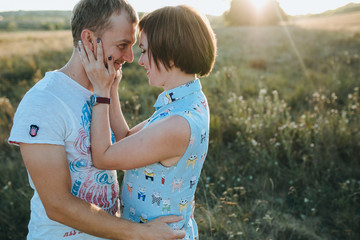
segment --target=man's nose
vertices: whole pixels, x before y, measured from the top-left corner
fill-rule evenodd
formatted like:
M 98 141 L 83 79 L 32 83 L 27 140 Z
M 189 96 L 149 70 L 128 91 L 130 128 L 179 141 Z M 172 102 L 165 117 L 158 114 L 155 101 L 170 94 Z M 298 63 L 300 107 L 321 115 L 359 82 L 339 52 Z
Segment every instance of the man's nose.
M 132 63 L 134 59 L 134 57 L 132 47 L 124 56 L 123 60 L 129 63 Z

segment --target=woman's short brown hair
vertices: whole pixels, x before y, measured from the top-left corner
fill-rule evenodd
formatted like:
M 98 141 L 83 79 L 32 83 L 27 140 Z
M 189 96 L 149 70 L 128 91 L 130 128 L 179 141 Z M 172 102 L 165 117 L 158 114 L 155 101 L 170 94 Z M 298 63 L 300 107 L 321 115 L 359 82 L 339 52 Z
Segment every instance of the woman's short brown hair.
M 131 23 L 138 23 L 138 19 L 137 14 L 131 5 L 125 0 L 80 0 L 76 5 L 73 10 L 71 20 L 71 26 L 73 41 L 74 46 L 77 46 L 79 39 L 80 41 L 82 29 L 88 29 L 96 33 L 100 37 L 104 32 L 112 27 L 109 21 L 110 18 L 113 13 L 122 14 L 120 13 L 124 10 L 128 15 Z
M 184 5 L 173 7 L 164 7 L 154 11 L 144 16 L 139 23 L 139 30 L 144 32 L 147 36 L 148 44 L 149 58 L 152 57 L 159 70 L 159 61 L 164 65 L 167 70 L 171 68 L 171 60 L 175 67 L 188 74 L 196 74 L 199 76 L 207 76 L 211 71 L 215 61 L 216 51 L 216 40 L 215 35 L 206 17 L 200 15 L 196 10 Z

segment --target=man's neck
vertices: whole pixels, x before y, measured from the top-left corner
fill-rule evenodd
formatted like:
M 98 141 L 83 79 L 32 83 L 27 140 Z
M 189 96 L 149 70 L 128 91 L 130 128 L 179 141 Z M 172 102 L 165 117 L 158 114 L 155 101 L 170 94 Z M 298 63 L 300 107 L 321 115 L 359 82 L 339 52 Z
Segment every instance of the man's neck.
M 87 76 L 85 71 L 83 67 L 79 56 L 76 49 L 75 48 L 71 57 L 65 66 L 62 67 L 59 71 L 65 74 L 73 80 L 78 83 L 85 88 L 91 91 L 93 91 L 93 87 Z

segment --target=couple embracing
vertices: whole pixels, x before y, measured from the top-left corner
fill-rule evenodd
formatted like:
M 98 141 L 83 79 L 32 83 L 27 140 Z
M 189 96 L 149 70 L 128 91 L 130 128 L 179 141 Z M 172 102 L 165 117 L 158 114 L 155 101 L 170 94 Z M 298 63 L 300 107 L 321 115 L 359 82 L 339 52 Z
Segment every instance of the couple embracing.
M 74 47 L 73 54 L 65 66 L 58 70 L 49 72 L 25 95 L 16 112 L 9 142 L 20 146 L 20 150 L 29 175 L 30 186 L 35 190 L 31 205 L 28 239 L 198 239 L 197 225 L 193 215 L 195 191 L 207 153 L 209 137 L 209 108 L 198 77 L 207 76 L 211 71 L 216 57 L 216 41 L 215 36 L 206 18 L 187 6 L 165 7 L 147 14 L 139 21 L 136 12 L 125 0 L 82 0 L 74 7 L 71 24 Z M 121 111 L 118 88 L 122 75 L 121 65 L 133 62 L 133 46 L 138 35 L 141 52 L 139 64 L 145 68 L 150 85 L 164 89 L 156 101 L 154 115 L 130 129 Z M 116 170 L 126 170 L 120 189 L 118 184 Z

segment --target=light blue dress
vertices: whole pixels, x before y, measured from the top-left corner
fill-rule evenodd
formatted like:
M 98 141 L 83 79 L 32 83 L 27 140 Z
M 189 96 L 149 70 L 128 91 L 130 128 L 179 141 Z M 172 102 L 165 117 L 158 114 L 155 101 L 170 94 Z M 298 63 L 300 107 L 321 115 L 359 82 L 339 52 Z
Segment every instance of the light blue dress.
M 183 215 L 184 219 L 180 222 L 170 225 L 175 229 L 185 228 L 186 234 L 185 239 L 198 239 L 198 232 L 196 223 L 193 217 L 192 205 L 196 188 L 206 156 L 208 148 L 209 134 L 209 110 L 206 98 L 201 89 L 201 83 L 197 78 L 196 80 L 178 87 L 164 92 L 160 94 L 154 106 L 156 110 L 145 126 L 146 127 L 159 120 L 173 115 L 177 115 L 181 116 L 187 120 L 191 129 L 191 135 L 188 147 L 185 153 L 176 165 L 171 167 L 166 167 L 158 163 L 135 169 L 126 171 L 122 184 L 121 199 L 121 205 L 122 217 L 137 222 L 144 223 L 157 217 L 167 215 Z

